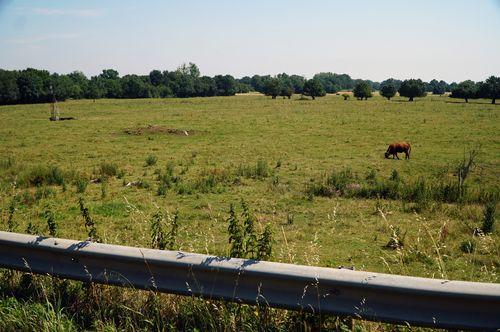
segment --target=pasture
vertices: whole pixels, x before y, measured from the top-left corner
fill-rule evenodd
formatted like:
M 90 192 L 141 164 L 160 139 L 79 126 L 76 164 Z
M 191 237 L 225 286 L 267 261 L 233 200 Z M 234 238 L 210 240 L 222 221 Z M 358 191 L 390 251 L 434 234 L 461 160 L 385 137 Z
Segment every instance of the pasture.
M 472 237 L 469 227 L 481 227 L 482 207 L 478 204 L 434 204 L 417 213 L 399 200 L 354 198 L 345 196 L 307 197 L 307 186 L 311 181 L 348 168 L 362 181 L 372 171 L 379 178 L 389 178 L 394 169 L 405 182 L 424 177 L 431 182 L 447 178 L 453 183 L 455 167 L 469 148 L 480 148 L 477 166 L 466 181 L 470 188 L 498 190 L 500 173 L 499 107 L 485 103 L 458 103 L 443 97 L 429 97 L 411 103 L 400 100 L 387 101 L 378 97 L 368 101 L 345 101 L 339 96 L 330 96 L 314 101 L 272 99 L 261 96 L 180 99 L 71 101 L 57 104 L 62 115 L 77 117 L 75 121 L 49 122 L 49 104 L 6 106 L 0 107 L 1 127 L 2 185 L 1 200 L 3 229 L 13 193 L 17 193 L 21 200 L 14 215 L 19 230 L 24 230 L 29 220 L 43 232 L 46 223 L 42 212 L 48 206 L 54 211 L 60 237 L 84 239 L 86 234 L 76 198 L 84 196 L 104 243 L 149 246 L 149 218 L 159 209 L 171 213 L 178 209 L 180 229 L 176 247 L 181 250 L 227 255 L 227 221 L 229 204 L 245 200 L 258 219 L 257 228 L 266 223 L 271 223 L 275 240 L 273 260 L 327 266 L 353 266 L 357 269 L 437 277 L 441 274 L 448 278 L 493 281 L 498 267 L 498 231 L 489 236 L 486 251 L 479 250 L 472 255 L 459 251 L 461 241 L 487 241 Z M 54 165 L 66 173 L 65 187 L 44 185 L 48 194 L 35 199 L 37 187 L 26 184 L 11 185 L 35 168 Z M 383 159 L 388 143 L 404 139 L 412 144 L 411 161 Z M 158 175 L 170 164 L 181 183 L 158 195 Z M 402 254 L 383 248 L 391 236 L 391 225 L 407 233 Z M 122 174 L 109 178 L 104 185 L 90 181 L 99 177 L 99 168 L 103 163 L 114 164 Z M 89 183 L 83 194 L 76 193 L 75 182 L 80 178 Z M 444 226 L 447 238 L 436 247 L 431 239 L 437 241 Z M 439 271 L 435 250 L 440 251 L 444 271 Z M 158 158 L 154 165 L 147 166 L 145 160 L 150 155 Z M 259 162 L 265 174 L 253 176 Z M 404 265 L 395 259 L 409 254 Z
M 271 260 L 275 261 L 428 277 L 491 282 L 499 282 L 500 250 L 500 228 L 497 222 L 492 233 L 476 235 L 483 223 L 486 197 L 498 197 L 500 182 L 500 107 L 482 100 L 465 103 L 442 96 L 431 96 L 411 102 L 399 97 L 389 101 L 377 96 L 367 101 L 345 100 L 340 96 L 330 95 L 315 100 L 275 99 L 255 94 L 230 97 L 176 99 L 84 100 L 57 103 L 62 117 L 76 117 L 73 121 L 50 122 L 50 104 L 0 106 L 0 190 L 1 228 L 24 232 L 29 227 L 35 233 L 48 235 L 47 211 L 51 211 L 59 237 L 84 240 L 88 237 L 77 199 L 83 196 L 102 242 L 147 247 L 151 245 L 150 220 L 159 209 L 165 215 L 178 214 L 178 231 L 175 238 L 175 249 L 220 255 L 228 255 L 228 227 L 229 205 L 234 202 L 238 215 L 242 212 L 240 201 L 245 200 L 255 217 L 258 233 L 268 224 L 274 234 Z M 385 198 L 376 194 L 360 194 L 356 190 L 376 181 L 389 181 L 395 174 L 403 187 L 424 180 L 429 195 L 433 195 L 434 183 L 456 183 L 456 168 L 472 148 L 479 151 L 475 167 L 465 181 L 471 200 L 451 202 L 428 198 L 424 202 L 401 198 Z M 389 143 L 405 140 L 412 144 L 411 160 L 384 159 L 384 153 Z M 322 193 L 313 187 L 332 175 L 347 174 L 347 190 Z M 56 166 L 63 180 L 58 184 L 45 180 L 43 169 Z M 403 243 L 391 248 L 394 238 Z M 166 173 L 169 181 L 160 180 Z

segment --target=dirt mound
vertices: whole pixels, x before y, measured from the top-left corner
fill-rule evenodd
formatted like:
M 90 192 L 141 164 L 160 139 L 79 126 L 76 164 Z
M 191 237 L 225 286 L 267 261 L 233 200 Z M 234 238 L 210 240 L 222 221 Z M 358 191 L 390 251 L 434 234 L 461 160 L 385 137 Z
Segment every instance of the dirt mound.
M 194 131 L 181 129 L 169 128 L 164 126 L 154 125 L 149 125 L 145 127 L 129 128 L 124 130 L 125 133 L 132 135 L 155 134 L 161 134 L 181 136 L 190 136 L 194 134 Z

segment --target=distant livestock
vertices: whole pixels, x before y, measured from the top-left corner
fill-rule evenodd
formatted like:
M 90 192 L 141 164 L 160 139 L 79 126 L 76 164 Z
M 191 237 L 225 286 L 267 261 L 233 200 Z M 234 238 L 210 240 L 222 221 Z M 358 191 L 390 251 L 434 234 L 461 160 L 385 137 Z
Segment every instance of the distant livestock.
M 389 158 L 390 155 L 392 155 L 394 160 L 394 158 L 400 159 L 399 158 L 397 154 L 399 153 L 403 153 L 404 151 L 406 158 L 404 159 L 410 159 L 410 155 L 411 147 L 409 143 L 405 142 L 396 142 L 391 144 L 390 144 L 386 152 L 385 153 L 385 158 Z

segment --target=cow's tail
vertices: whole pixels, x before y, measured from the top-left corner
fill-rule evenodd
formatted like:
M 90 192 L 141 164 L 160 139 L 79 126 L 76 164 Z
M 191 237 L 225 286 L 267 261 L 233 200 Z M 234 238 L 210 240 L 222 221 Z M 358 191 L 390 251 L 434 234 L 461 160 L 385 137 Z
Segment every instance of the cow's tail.
M 410 157 L 411 147 L 411 145 L 408 141 L 408 157 Z

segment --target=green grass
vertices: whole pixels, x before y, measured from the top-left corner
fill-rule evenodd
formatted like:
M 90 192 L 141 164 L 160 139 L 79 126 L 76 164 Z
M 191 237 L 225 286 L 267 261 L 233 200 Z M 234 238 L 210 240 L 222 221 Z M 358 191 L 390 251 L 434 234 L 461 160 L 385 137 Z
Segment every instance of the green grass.
M 71 101 L 57 104 L 62 116 L 77 117 L 74 121 L 51 122 L 49 104 L 0 106 L 0 189 L 1 229 L 6 229 L 13 195 L 18 194 L 20 198 L 13 216 L 19 232 L 24 232 L 29 222 L 48 235 L 43 213 L 45 205 L 50 203 L 58 225 L 58 236 L 85 240 L 87 233 L 78 206 L 78 197 L 83 195 L 101 239 L 108 243 L 150 247 L 150 218 L 158 209 L 171 214 L 179 210 L 179 227 L 176 243 L 177 249 L 221 255 L 228 254 L 227 220 L 230 202 L 238 205 L 242 198 L 248 203 L 256 218 L 255 228 L 260 234 L 267 223 L 271 225 L 275 241 L 271 260 L 333 267 L 352 266 L 359 270 L 474 281 L 499 282 L 500 250 L 500 227 L 494 227 L 492 234 L 473 236 L 474 229 L 483 227 L 484 200 L 456 203 L 445 203 L 432 197 L 418 201 L 376 198 L 372 194 L 308 195 L 308 187 L 348 168 L 352 171 L 355 184 L 373 183 L 373 176 L 388 180 L 395 169 L 405 185 L 424 179 L 428 184 L 455 183 L 454 169 L 468 149 L 481 146 L 477 167 L 466 181 L 470 194 L 498 193 L 500 185 L 500 107 L 481 100 L 464 104 L 446 97 L 430 96 L 410 103 L 398 98 L 388 101 L 377 96 L 367 101 L 348 100 L 332 95 L 314 100 L 275 100 L 259 95 L 246 96 L 178 99 Z M 410 141 L 412 152 L 410 161 L 385 159 L 383 155 L 389 143 L 401 140 Z M 53 190 L 50 195 L 39 195 L 34 200 L 38 177 L 30 181 L 32 174 L 47 174 L 47 180 L 40 183 Z M 399 251 L 386 248 L 396 227 L 405 235 L 403 247 Z M 126 129 L 145 128 L 149 125 L 160 126 L 178 131 L 145 131 L 140 135 L 125 133 Z M 76 179 L 90 180 L 84 193 L 76 193 Z M 465 241 L 474 242 L 474 251 L 463 249 Z M 104 196 L 99 180 L 106 180 Z M 158 159 L 153 163 L 145 162 L 151 155 Z

